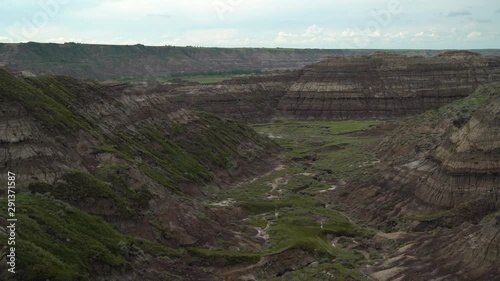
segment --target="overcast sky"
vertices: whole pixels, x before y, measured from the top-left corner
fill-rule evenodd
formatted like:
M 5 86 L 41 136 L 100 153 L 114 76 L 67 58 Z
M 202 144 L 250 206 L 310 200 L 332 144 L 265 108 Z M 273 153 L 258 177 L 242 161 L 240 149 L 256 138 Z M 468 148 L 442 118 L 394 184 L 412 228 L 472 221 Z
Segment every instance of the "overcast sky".
M 87 0 L 83 1 L 69 0 L 0 0 L 0 42 L 71 42 L 117 44 L 172 45 L 184 46 L 259 47 L 340 48 L 369 48 L 392 49 L 425 48 L 429 49 L 500 48 L 500 1 L 496 0 L 282 0 Z

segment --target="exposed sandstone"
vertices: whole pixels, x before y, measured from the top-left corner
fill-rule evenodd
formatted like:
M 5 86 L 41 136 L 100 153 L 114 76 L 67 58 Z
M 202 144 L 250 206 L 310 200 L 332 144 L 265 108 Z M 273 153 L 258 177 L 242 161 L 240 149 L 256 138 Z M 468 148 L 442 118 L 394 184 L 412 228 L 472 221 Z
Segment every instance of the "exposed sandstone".
M 277 150 L 276 146 L 243 124 L 206 113 L 183 109 L 173 105 L 165 94 L 150 92 L 150 84 L 116 85 L 100 85 L 93 82 L 86 82 L 64 77 L 43 77 L 27 78 L 15 77 L 0 68 L 0 150 L 2 163 L 1 174 L 11 171 L 16 173 L 18 191 L 49 192 L 57 198 L 70 203 L 87 213 L 101 216 L 114 225 L 123 233 L 143 238 L 172 247 L 191 245 L 213 247 L 223 243 L 242 245 L 233 232 L 225 227 L 224 219 L 200 202 L 206 195 L 205 185 L 209 183 L 216 185 L 223 184 L 258 173 L 270 168 L 273 160 L 269 153 Z M 74 179 L 68 184 L 68 173 Z
M 204 111 L 227 117 L 233 118 L 247 122 L 260 122 L 269 120 L 277 114 L 278 103 L 285 94 L 294 81 L 298 78 L 299 72 L 278 72 L 273 74 L 259 75 L 249 75 L 239 78 L 235 78 L 216 84 L 206 84 L 184 85 L 174 86 L 169 84 L 157 87 L 154 91 L 167 96 L 171 102 L 177 106 Z
M 500 232 L 497 213 L 500 208 L 500 156 L 499 152 L 500 144 L 500 84 L 494 83 L 480 88 L 471 96 L 433 111 L 402 121 L 392 132 L 386 133 L 375 146 L 376 153 L 381 161 L 379 171 L 371 182 L 361 185 L 351 185 L 351 189 L 345 197 L 333 199 L 347 203 L 352 214 L 384 229 L 394 231 L 402 229 L 413 231 L 425 231 L 407 241 L 416 245 L 403 254 L 395 253 L 389 264 L 379 264 L 370 271 L 387 273 L 389 269 L 398 268 L 389 279 L 435 278 L 443 278 L 447 280 L 489 280 L 498 275 Z
M 384 119 L 417 114 L 443 105 L 470 94 L 481 84 L 500 80 L 500 59 L 492 57 L 482 57 L 476 54 L 467 52 L 449 52 L 431 58 L 419 57 L 409 57 L 380 53 L 369 56 L 357 57 L 333 57 L 316 64 L 308 66 L 303 70 L 303 74 L 297 82 L 293 84 L 287 93 L 280 102 L 279 109 L 285 116 L 302 119 L 325 119 L 329 120 L 344 119 Z

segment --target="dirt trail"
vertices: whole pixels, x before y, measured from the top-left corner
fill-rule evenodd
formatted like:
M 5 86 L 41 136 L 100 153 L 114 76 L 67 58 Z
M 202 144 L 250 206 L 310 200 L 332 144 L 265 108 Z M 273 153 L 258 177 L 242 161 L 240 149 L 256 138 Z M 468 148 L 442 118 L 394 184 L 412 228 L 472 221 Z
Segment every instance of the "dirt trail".
M 252 280 L 253 275 L 251 274 L 253 270 L 266 264 L 269 258 L 265 257 L 261 257 L 258 263 L 241 268 L 236 269 L 223 273 L 222 276 L 223 276 L 225 281 L 232 281 L 237 280 L 241 277 L 246 275 L 250 275 L 249 276 L 248 280 Z M 256 280 L 254 277 L 253 279 Z
M 265 265 L 268 261 L 268 257 L 261 257 L 257 263 L 242 267 L 237 266 L 232 268 L 221 269 L 219 276 L 223 277 L 226 281 L 233 280 L 257 280 L 254 275 L 256 270 L 257 269 Z M 280 189 L 280 186 L 287 185 L 290 179 L 289 176 L 278 176 L 273 179 L 265 182 L 272 188 L 266 193 L 266 197 L 271 200 L 279 201 L 281 199 L 284 189 Z M 374 238 L 379 239 L 398 240 L 406 237 L 407 233 L 403 232 L 387 233 L 382 232 L 376 229 L 371 229 L 375 234 Z M 258 232 L 254 237 L 258 239 L 262 239 L 266 244 L 270 237 L 268 231 L 271 224 L 270 219 L 266 219 L 266 227 L 253 227 Z M 238 185 L 250 182 L 254 182 L 259 179 L 270 175 L 275 171 L 286 169 L 284 165 L 280 163 L 276 168 L 269 172 L 255 177 L 245 182 L 238 183 Z M 379 280 L 386 280 L 387 276 L 394 273 L 393 271 L 383 272 L 384 271 L 372 273 L 372 278 Z M 235 200 L 228 197 L 225 201 L 210 204 L 215 206 L 224 207 L 231 206 L 237 204 Z M 331 242 L 331 246 L 339 248 L 343 248 L 341 241 L 341 237 L 335 237 Z M 348 221 L 354 225 L 358 223 L 345 212 L 341 212 L 340 214 L 345 217 Z M 358 252 L 363 255 L 366 260 L 370 260 L 370 256 L 369 252 L 363 250 L 357 249 Z M 337 190 L 337 185 L 331 185 L 331 188 L 324 190 L 318 191 L 318 193 Z M 309 176 L 315 175 L 310 173 L 303 173 L 300 175 Z M 279 212 L 275 211 L 275 218 L 279 217 Z M 342 185 L 346 183 L 339 181 L 337 184 Z M 352 248 L 348 246 L 347 248 Z

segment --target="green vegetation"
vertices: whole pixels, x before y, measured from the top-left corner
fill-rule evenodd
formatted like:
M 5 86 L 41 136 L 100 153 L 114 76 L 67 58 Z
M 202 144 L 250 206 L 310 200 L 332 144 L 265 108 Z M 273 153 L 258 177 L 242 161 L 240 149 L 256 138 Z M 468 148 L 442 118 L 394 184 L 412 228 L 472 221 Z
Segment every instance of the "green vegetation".
M 333 280 L 337 281 L 352 280 L 369 280 L 355 270 L 349 269 L 340 264 L 322 263 L 315 267 L 306 267 L 296 271 L 292 271 L 285 274 L 283 276 L 267 279 L 269 281 L 279 281 L 283 280 L 296 281 L 301 281 L 305 280 L 310 281 L 316 281 Z
M 364 181 L 368 180 L 373 171 L 373 162 L 376 160 L 370 154 L 366 152 L 366 146 L 371 142 L 371 138 L 367 137 L 362 137 L 350 136 L 349 133 L 364 130 L 381 122 L 375 121 L 310 122 L 302 122 L 277 119 L 269 125 L 255 125 L 254 129 L 265 135 L 270 135 L 275 138 L 275 142 L 288 149 L 284 156 L 288 159 L 300 162 L 310 162 L 315 169 L 314 173 L 329 174 L 332 178 Z
M 162 82 L 163 82 L 175 79 L 180 79 L 192 82 L 195 82 L 204 84 L 213 83 L 217 83 L 239 76 L 239 74 L 201 74 L 197 75 L 193 75 L 173 76 L 172 77 L 165 79 L 160 78 L 156 79 Z
M 118 267 L 124 265 L 126 261 L 119 247 L 120 243 L 129 244 L 131 240 L 119 233 L 99 217 L 89 215 L 61 201 L 53 199 L 48 196 L 23 194 L 17 196 L 16 205 L 18 220 L 16 230 L 17 234 L 16 245 L 19 268 L 16 277 L 21 280 L 90 280 L 89 272 L 93 271 L 93 266 L 97 263 L 113 267 Z M 4 247 L 7 240 L 5 237 L 1 237 L 0 242 Z M 0 199 L 0 203 L 6 206 L 6 199 Z
M 214 169 L 230 169 L 237 168 L 240 162 L 253 160 L 257 155 L 256 150 L 268 148 L 274 146 L 267 139 L 260 136 L 254 131 L 238 122 L 219 118 L 209 114 L 200 112 L 186 118 L 192 118 L 196 120 L 189 124 L 183 124 L 160 122 L 145 125 L 137 132 L 126 130 L 120 130 L 113 132 L 112 136 L 95 150 L 110 152 L 124 159 L 132 161 L 138 155 L 146 161 L 138 165 L 142 171 L 159 183 L 177 193 L 182 195 L 182 191 L 178 188 L 178 184 L 187 182 L 198 183 L 204 183 L 212 180 Z
M 18 78 L 0 68 L 0 97 L 19 102 L 27 111 L 41 122 L 52 133 L 59 135 L 53 139 L 64 146 L 67 141 L 65 135 L 75 134 L 79 131 L 85 131 L 97 139 L 99 144 L 94 147 L 94 153 L 111 153 L 137 166 L 145 173 L 157 182 L 179 194 L 183 194 L 178 185 L 182 183 L 205 183 L 212 179 L 214 170 L 237 168 L 241 161 L 252 160 L 258 155 L 257 150 L 273 145 L 249 128 L 235 121 L 222 119 L 206 113 L 191 113 L 186 118 L 191 118 L 193 122 L 186 123 L 163 119 L 137 124 L 140 129 L 118 129 L 112 132 L 103 131 L 81 110 L 75 110 L 82 107 L 86 99 L 93 96 L 106 96 L 103 90 L 98 84 L 86 83 L 67 77 L 40 76 L 33 78 Z M 116 202 L 119 206 L 129 208 L 130 204 Z M 121 194 L 125 197 L 135 198 L 129 194 Z M 136 163 L 139 157 L 142 161 Z M 64 196 L 60 192 L 57 196 Z
M 263 72 L 260 70 L 236 70 L 232 71 L 210 71 L 202 72 L 198 73 L 194 72 L 187 74 L 179 73 L 175 73 L 168 76 L 164 76 L 150 77 L 147 79 L 153 79 L 161 83 L 167 82 L 175 80 L 182 80 L 192 82 L 200 83 L 202 84 L 219 83 L 223 81 L 249 74 L 259 74 Z M 146 77 L 139 77 L 135 78 L 124 78 L 118 80 L 124 82 L 140 82 L 146 80 Z
M 429 222 L 433 221 L 446 217 L 454 215 L 454 214 L 453 210 L 446 210 L 442 211 L 428 215 L 417 216 L 409 218 L 407 219 L 416 220 L 422 222 Z
M 134 215 L 140 210 L 144 209 L 148 206 L 148 202 L 153 196 L 145 186 L 133 188 L 128 185 L 127 180 L 127 175 L 124 167 L 109 165 L 104 165 L 98 172 L 99 178 L 85 172 L 77 171 L 71 171 L 63 175 L 60 181 L 52 185 L 41 183 L 36 183 L 32 184 L 28 187 L 31 192 L 36 193 L 49 193 L 56 198 L 78 206 L 82 202 L 86 200 L 101 200 L 110 201 L 117 214 L 128 215 Z
M 43 87 L 37 88 L 15 77 L 6 71 L 0 68 L 0 95 L 10 100 L 18 102 L 21 104 L 45 125 L 51 128 L 53 127 L 68 132 L 74 132 L 79 129 L 92 132 L 90 123 L 82 116 L 70 110 L 66 107 L 75 97 L 59 83 L 57 83 L 57 78 L 50 78 L 46 77 L 34 78 L 27 80 L 35 85 Z
M 23 70 L 29 70 L 35 73 L 42 72 L 51 72 L 85 78 L 96 78 L 100 80 L 117 79 L 132 81 L 155 79 L 164 80 L 169 75 L 196 75 L 227 74 L 227 72 L 253 72 L 257 70 L 282 68 L 283 64 L 277 65 L 274 60 L 284 62 L 290 57 L 300 60 L 313 62 L 318 61 L 327 56 L 369 55 L 374 52 L 381 52 L 430 56 L 438 54 L 443 51 L 435 50 L 402 50 L 390 49 L 386 50 L 364 49 L 341 50 L 278 48 L 205 48 L 189 46 L 184 47 L 172 46 L 146 46 L 139 44 L 122 46 L 82 44 L 71 42 L 61 44 L 28 42 L 12 44 L 6 43 L 0 43 L 0 55 L 6 55 L 8 64 L 17 66 Z M 474 50 L 485 55 L 497 54 L 497 50 Z M 296 68 L 296 63 L 291 62 L 284 65 L 288 68 Z M 267 59 L 268 63 L 261 65 L 257 62 Z M 194 78 L 194 80 L 205 80 L 205 78 Z
M 192 256 L 203 258 L 204 262 L 209 263 L 204 265 L 208 265 L 222 264 L 226 265 L 236 265 L 257 263 L 263 255 L 262 253 L 256 253 L 243 251 L 225 250 L 212 250 L 196 248 L 189 248 L 188 251 Z
M 363 261 L 363 256 L 357 252 L 333 246 L 331 242 L 335 237 L 351 237 L 359 239 L 369 238 L 374 235 L 371 231 L 355 225 L 331 206 L 323 202 L 317 195 L 330 189 L 343 181 L 368 181 L 374 171 L 373 164 L 375 160 L 371 155 L 365 152 L 372 139 L 362 132 L 370 127 L 380 123 L 375 121 L 363 122 L 352 121 L 336 122 L 307 122 L 276 119 L 268 124 L 257 124 L 252 127 L 260 134 L 270 136 L 286 150 L 281 154 L 284 165 L 267 174 L 227 190 L 213 189 L 214 197 L 211 201 L 216 202 L 230 198 L 239 206 L 248 211 L 249 215 L 247 222 L 266 231 L 270 238 L 261 252 L 252 252 L 246 249 L 238 251 L 214 250 L 204 250 L 203 254 L 221 256 L 228 259 L 239 258 L 251 258 L 253 262 L 259 257 L 278 254 L 291 249 L 302 249 L 327 262 L 315 268 L 306 268 L 286 274 L 287 280 L 323 280 L 322 270 L 328 268 L 338 279 L 350 277 L 356 280 L 364 280 L 361 275 L 350 269 Z
M 400 162 L 406 162 L 410 159 L 414 159 L 414 156 L 422 151 L 427 151 L 433 148 L 436 144 L 441 143 L 448 134 L 449 130 L 457 130 L 464 126 L 472 117 L 475 113 L 489 103 L 496 96 L 500 93 L 500 83 L 495 83 L 480 87 L 478 90 L 466 98 L 460 99 L 434 110 L 431 110 L 417 116 L 408 118 L 399 123 L 399 128 L 393 131 L 381 145 L 381 149 L 408 151 L 400 156 Z M 449 127 L 448 131 L 442 130 Z M 405 132 L 405 134 L 400 134 L 400 132 Z
M 176 249 L 169 248 L 160 244 L 154 243 L 148 240 L 140 239 L 136 239 L 133 241 L 133 245 L 141 249 L 146 253 L 156 257 L 171 258 L 181 257 L 181 256 L 185 255 L 185 251 Z
M 334 257 L 340 260 L 358 260 L 363 258 L 360 255 L 337 248 L 332 246 L 328 238 L 343 236 L 364 237 L 370 237 L 374 234 L 358 228 L 334 211 L 304 206 L 295 206 L 290 208 L 280 209 L 278 219 L 273 220 L 269 232 L 271 235 L 270 248 L 285 249 L 297 248 Z

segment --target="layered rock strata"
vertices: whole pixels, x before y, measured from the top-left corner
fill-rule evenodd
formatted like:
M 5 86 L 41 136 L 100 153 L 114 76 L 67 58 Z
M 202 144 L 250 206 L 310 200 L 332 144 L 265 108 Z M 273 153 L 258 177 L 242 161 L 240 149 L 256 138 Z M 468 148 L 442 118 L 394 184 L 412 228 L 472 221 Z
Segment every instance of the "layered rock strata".
M 299 72 L 279 72 L 271 74 L 261 75 L 249 75 L 237 78 L 233 78 L 217 84 L 193 84 L 195 83 L 173 85 L 172 83 L 163 85 L 154 89 L 153 91 L 168 97 L 170 102 L 179 107 L 209 112 L 222 116 L 237 119 L 246 122 L 260 122 L 267 121 L 277 114 L 278 103 L 293 83 L 299 76 Z
M 90 214 L 101 216 L 123 233 L 153 241 L 170 247 L 216 245 L 222 240 L 226 243 L 239 243 L 234 233 L 222 226 L 228 224 L 227 219 L 206 207 L 202 202 L 206 196 L 206 184 L 221 185 L 265 171 L 273 166 L 271 153 L 278 149 L 269 141 L 241 123 L 202 112 L 183 109 L 173 105 L 166 95 L 152 91 L 149 84 L 105 85 L 63 77 L 40 76 L 32 78 L 16 77 L 0 68 L 0 152 L 2 163 L 1 173 L 6 174 L 8 170 L 17 174 L 16 187 L 18 192 L 49 193 L 56 198 L 71 204 Z M 23 253 L 23 258 L 27 259 L 31 253 Z M 1 194 L 5 194 L 5 189 L 0 189 Z
M 443 105 L 470 94 L 481 84 L 500 80 L 500 59 L 495 57 L 483 57 L 477 54 L 466 52 L 450 52 L 428 58 L 422 57 L 407 57 L 382 53 L 360 57 L 333 57 L 305 68 L 302 75 L 298 81 L 294 83 L 279 104 L 279 109 L 285 116 L 302 119 L 323 119 L 327 120 L 350 119 L 385 119 L 417 114 Z
M 440 278 L 447 280 L 493 280 L 500 272 L 498 268 L 500 247 L 500 126 L 500 83 L 494 83 L 479 88 L 475 93 L 464 99 L 399 123 L 393 131 L 387 132 L 373 148 L 380 160 L 379 170 L 371 181 L 363 184 L 352 184 L 342 198 L 331 198 L 337 202 L 346 202 L 352 215 L 388 231 L 419 232 L 404 241 L 412 246 L 401 249 L 386 262 L 371 269 L 374 275 L 391 273 L 387 280 L 401 278 L 405 280 L 420 277 L 425 279 Z M 436 269 L 435 264 L 441 265 Z

